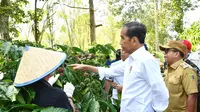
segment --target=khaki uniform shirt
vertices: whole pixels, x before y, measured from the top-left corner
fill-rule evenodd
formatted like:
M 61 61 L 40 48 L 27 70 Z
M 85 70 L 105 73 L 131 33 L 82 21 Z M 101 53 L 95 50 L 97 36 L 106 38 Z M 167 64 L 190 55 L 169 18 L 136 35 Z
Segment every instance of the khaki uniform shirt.
M 186 104 L 187 98 L 189 94 L 196 93 L 198 92 L 197 85 L 197 77 L 196 73 L 191 66 L 186 63 L 181 59 L 182 60 L 180 60 L 168 67 L 165 73 L 165 77 L 164 79 L 167 87 L 169 91 L 169 96 L 170 96 L 169 100 L 169 104 L 167 110 L 166 108 L 165 112 L 185 112 L 186 110 Z

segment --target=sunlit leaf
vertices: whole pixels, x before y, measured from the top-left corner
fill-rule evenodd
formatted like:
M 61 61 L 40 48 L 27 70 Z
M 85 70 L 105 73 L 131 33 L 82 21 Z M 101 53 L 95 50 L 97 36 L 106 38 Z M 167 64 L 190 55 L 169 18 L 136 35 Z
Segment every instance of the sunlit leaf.
M 98 101 L 93 100 L 91 103 L 90 110 L 90 112 L 99 112 L 100 106 Z
M 2 50 L 4 51 L 4 55 L 5 55 L 10 51 L 12 44 L 11 42 L 4 42 L 2 45 Z
M 11 109 L 8 110 L 8 112 L 12 112 L 17 110 L 20 109 L 28 109 L 32 110 L 37 108 L 41 108 L 40 107 L 34 104 L 14 104 L 16 105 L 12 105 Z
M 14 85 L 10 85 L 7 90 L 6 93 L 6 97 L 7 95 L 8 99 L 9 97 L 12 102 L 15 101 L 16 101 L 16 95 L 18 94 L 19 90 L 20 89 L 15 88 Z

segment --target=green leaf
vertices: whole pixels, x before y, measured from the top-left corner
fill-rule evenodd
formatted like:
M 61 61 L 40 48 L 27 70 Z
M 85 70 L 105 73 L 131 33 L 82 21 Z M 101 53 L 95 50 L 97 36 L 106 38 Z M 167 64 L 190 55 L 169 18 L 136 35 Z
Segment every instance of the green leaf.
M 66 51 L 70 48 L 66 45 L 60 45 L 56 44 L 55 46 L 57 46 L 63 50 L 61 51 Z
M 6 79 L 2 80 L 3 82 L 12 83 L 13 81 L 9 79 Z
M 10 42 L 4 42 L 2 45 L 2 50 L 4 51 L 4 55 L 5 55 L 9 52 L 12 45 L 12 43 Z
M 120 109 L 120 102 L 121 104 L 120 100 L 114 99 L 113 98 L 113 102 L 116 107 L 116 108 Z
M 105 46 L 109 49 L 113 51 L 114 53 L 116 51 L 114 47 L 110 44 L 106 44 Z
M 19 93 L 18 95 L 17 93 L 16 99 L 17 97 L 17 102 L 18 100 L 21 104 L 25 104 L 26 103 L 21 93 Z
M 90 103 L 91 103 L 93 99 L 90 92 L 86 93 L 83 97 L 83 101 L 81 107 L 82 105 L 81 111 L 84 112 L 88 112 L 89 110 Z
M 62 88 L 62 84 L 59 79 L 58 79 L 55 84 L 58 86 Z
M 118 92 L 118 99 L 121 100 L 122 93 L 120 92 Z
M 35 92 L 32 88 L 26 87 L 24 87 L 24 90 L 27 92 L 28 96 L 26 100 L 28 104 L 30 103 L 35 96 Z
M 75 80 L 73 75 L 70 70 L 69 72 L 65 67 L 64 70 L 64 74 L 66 74 L 67 78 L 68 83 L 69 82 L 73 82 Z
M 85 90 L 81 92 L 83 95 L 87 93 L 89 91 L 89 87 L 88 87 L 84 89 Z
M 112 104 L 104 100 L 98 99 L 97 101 L 101 104 L 99 105 L 103 104 L 105 106 L 109 107 L 111 110 L 111 112 L 117 112 L 117 111 Z
M 82 106 L 81 111 L 84 112 L 88 112 L 89 111 L 89 107 L 92 101 L 92 99 L 89 99 L 86 103 L 86 101 L 82 103 Z
M 40 111 L 42 112 L 71 112 L 73 111 L 61 108 L 47 107 L 49 108 L 45 108 Z
M 7 90 L 6 93 L 6 97 L 7 95 L 8 99 L 9 97 L 12 102 L 15 101 L 16 101 L 16 95 L 18 94 L 19 90 L 18 89 L 13 86 L 15 85 L 10 85 Z
M 78 52 L 84 53 L 85 52 L 81 49 L 77 47 L 72 47 L 72 50 L 77 53 Z
M 90 107 L 90 112 L 99 112 L 100 108 L 99 102 L 94 100 L 92 100 Z
M 23 109 L 21 108 L 25 109 L 29 109 L 34 110 L 32 109 L 40 108 L 40 107 L 34 104 L 15 104 L 17 105 L 13 105 L 10 110 L 7 111 L 10 112 L 14 112 L 15 111 L 16 112 L 16 109 L 21 109 L 19 108 Z

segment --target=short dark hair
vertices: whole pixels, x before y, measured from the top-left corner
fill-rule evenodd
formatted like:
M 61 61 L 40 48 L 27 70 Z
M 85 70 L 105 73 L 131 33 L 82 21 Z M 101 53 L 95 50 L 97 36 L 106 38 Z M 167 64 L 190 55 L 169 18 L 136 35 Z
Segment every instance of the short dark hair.
M 137 22 L 131 22 L 127 23 L 123 26 L 127 28 L 126 36 L 130 37 L 128 38 L 134 38 L 132 37 L 136 36 L 140 43 L 140 44 L 144 44 L 146 35 L 146 26 L 144 24 Z
M 180 51 L 179 52 L 182 58 L 184 58 L 184 53 Z

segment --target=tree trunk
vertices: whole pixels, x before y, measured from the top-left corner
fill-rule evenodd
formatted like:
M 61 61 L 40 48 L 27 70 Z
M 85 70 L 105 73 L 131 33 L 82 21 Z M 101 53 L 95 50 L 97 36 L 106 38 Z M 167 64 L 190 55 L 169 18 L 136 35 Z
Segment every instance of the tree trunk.
M 35 11 L 34 24 L 34 34 L 36 43 L 40 43 L 39 40 L 40 42 L 39 37 L 39 33 L 38 35 L 39 31 L 38 33 L 39 29 L 38 28 L 37 13 L 37 0 L 35 0 Z
M 89 5 L 90 19 L 90 35 L 91 43 L 94 43 L 96 41 L 95 36 L 95 22 L 94 9 L 93 0 L 89 0 Z
M 159 38 L 158 25 L 158 1 L 156 0 L 154 0 L 154 3 L 155 7 L 154 5 L 155 19 L 155 34 L 156 48 L 156 52 L 158 52 L 158 48 L 159 44 L 158 46 L 159 42 Z
M 50 26 L 48 27 L 49 29 L 50 34 L 49 41 L 52 49 L 54 44 L 54 39 L 53 26 L 53 18 L 50 16 L 53 11 L 53 7 L 52 10 L 49 4 L 50 3 L 47 3 L 47 24 Z
M 4 13 L 0 14 L 0 36 L 2 39 L 10 41 L 11 39 L 9 35 L 9 16 L 7 12 L 5 11 Z M 10 5 L 10 0 L 1 0 L 1 5 L 0 3 L 1 7 L 6 7 Z

